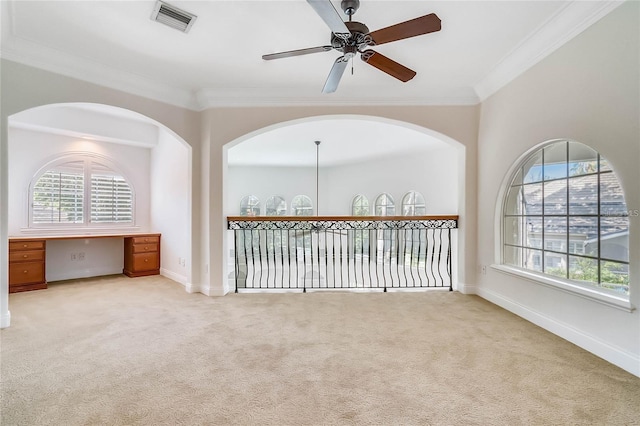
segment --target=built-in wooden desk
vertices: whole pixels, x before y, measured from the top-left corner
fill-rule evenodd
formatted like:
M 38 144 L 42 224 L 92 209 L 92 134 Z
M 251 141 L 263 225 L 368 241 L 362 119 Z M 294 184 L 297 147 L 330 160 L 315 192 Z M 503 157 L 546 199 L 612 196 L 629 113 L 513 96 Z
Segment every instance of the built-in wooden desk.
M 63 240 L 109 238 L 124 238 L 124 264 L 123 273 L 130 277 L 135 277 L 159 274 L 160 266 L 160 243 L 161 233 L 128 233 L 126 234 L 73 235 L 55 236 L 9 237 L 9 293 L 42 289 L 47 289 L 47 284 L 45 271 L 46 259 L 46 242 L 50 240 Z

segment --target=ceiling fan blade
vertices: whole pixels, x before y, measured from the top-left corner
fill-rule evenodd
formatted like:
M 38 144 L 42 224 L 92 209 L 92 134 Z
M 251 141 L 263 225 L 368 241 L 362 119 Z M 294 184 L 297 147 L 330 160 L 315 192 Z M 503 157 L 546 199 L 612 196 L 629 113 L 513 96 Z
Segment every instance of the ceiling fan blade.
M 333 33 L 344 38 L 348 38 L 351 34 L 349 30 L 330 0 L 306 0 L 309 4 L 324 21 Z
M 391 76 L 396 78 L 402 82 L 406 82 L 412 79 L 416 74 L 416 72 L 394 61 L 383 55 L 372 50 L 368 49 L 361 53 L 361 59 L 365 62 L 386 73 Z
M 321 46 L 310 48 L 301 49 L 281 52 L 270 54 L 263 55 L 262 58 L 264 60 L 270 60 L 304 55 L 308 54 L 324 52 L 329 51 L 333 49 L 333 47 L 329 45 L 330 46 Z
M 373 45 L 378 45 L 417 36 L 439 31 L 441 28 L 441 21 L 437 15 L 433 13 L 391 26 L 368 33 L 373 41 Z
M 322 93 L 331 93 L 335 92 L 337 88 L 343 74 L 348 64 L 348 60 L 344 56 L 340 56 L 334 63 L 328 76 L 322 91 Z

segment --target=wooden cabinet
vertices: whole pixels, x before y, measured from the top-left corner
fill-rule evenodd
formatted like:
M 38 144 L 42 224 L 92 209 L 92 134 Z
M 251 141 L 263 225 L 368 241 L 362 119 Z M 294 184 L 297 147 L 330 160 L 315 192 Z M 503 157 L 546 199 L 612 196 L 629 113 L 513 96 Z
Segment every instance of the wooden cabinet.
M 46 289 L 47 285 L 45 275 L 45 253 L 46 241 L 42 240 L 26 239 L 22 240 L 18 239 L 12 239 L 9 243 L 9 293 L 42 289 Z
M 149 234 L 145 235 L 129 236 L 124 238 L 124 266 L 123 273 L 130 277 L 134 277 L 150 275 L 158 275 L 160 272 L 160 234 Z
M 130 277 L 134 277 L 150 275 L 158 275 L 160 271 L 160 240 L 161 234 L 115 234 L 48 236 L 28 237 L 9 237 L 9 293 L 33 290 L 46 289 L 47 285 L 45 272 L 46 254 L 46 240 L 68 240 L 106 238 L 124 238 L 124 266 L 123 273 Z

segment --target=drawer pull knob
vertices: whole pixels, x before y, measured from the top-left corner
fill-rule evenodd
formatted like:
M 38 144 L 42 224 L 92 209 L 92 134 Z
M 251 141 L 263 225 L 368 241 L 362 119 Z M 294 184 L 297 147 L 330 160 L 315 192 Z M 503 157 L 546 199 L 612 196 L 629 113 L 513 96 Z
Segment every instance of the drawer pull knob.
M 143 248 L 146 250 L 148 250 L 148 247 L 146 246 Z
M 24 253 L 23 258 L 28 258 L 28 256 L 29 255 L 25 254 Z
M 146 262 L 148 262 L 148 259 L 143 260 Z M 26 271 L 25 270 L 25 272 L 26 272 Z
M 26 248 L 28 247 L 28 244 L 24 244 L 23 247 Z
M 23 273 L 26 274 L 28 273 L 28 270 L 24 270 Z

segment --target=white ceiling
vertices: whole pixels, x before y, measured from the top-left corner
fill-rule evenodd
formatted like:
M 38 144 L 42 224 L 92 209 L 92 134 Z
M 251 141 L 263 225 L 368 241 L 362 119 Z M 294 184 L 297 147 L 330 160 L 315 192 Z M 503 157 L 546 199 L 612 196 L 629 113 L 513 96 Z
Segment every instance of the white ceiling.
M 442 31 L 373 48 L 417 72 L 415 79 L 403 84 L 357 59 L 353 75 L 347 70 L 336 93 L 324 95 L 320 91 L 334 61 L 340 54 L 334 51 L 271 61 L 261 60 L 263 54 L 329 44 L 330 31 L 305 0 L 168 1 L 174 5 L 199 16 L 187 35 L 149 19 L 156 0 L 64 1 L 1 0 L 1 57 L 194 110 L 223 105 L 388 105 L 477 104 L 619 5 L 619 1 L 397 1 L 363 0 L 354 20 L 364 22 L 371 31 L 434 12 L 442 19 Z M 314 140 L 320 140 L 320 162 L 325 166 L 344 164 L 411 152 L 421 154 L 444 144 L 426 134 L 406 128 L 357 119 L 327 119 L 270 130 L 228 150 L 229 165 L 308 166 L 316 163 Z M 158 123 L 120 109 L 78 104 L 19 114 L 9 122 L 13 127 L 153 148 Z M 332 1 L 337 11 L 341 2 Z
M 261 60 L 263 54 L 329 44 L 330 30 L 305 0 L 273 1 L 188 1 L 172 0 L 168 2 L 199 16 L 191 31 L 185 34 L 149 19 L 156 1 L 48 1 L 2 0 L 0 4 L 2 16 L 2 38 L 0 53 L 2 57 L 196 110 L 218 105 L 329 104 L 476 104 L 620 4 L 615 1 L 392 1 L 363 0 L 354 20 L 364 22 L 371 31 L 434 12 L 442 19 L 442 31 L 375 47 L 377 51 L 415 70 L 418 75 L 408 83 L 402 83 L 359 60 L 354 61 L 354 76 L 347 70 L 336 93 L 323 96 L 321 89 L 333 62 L 340 54 L 334 51 L 271 61 Z M 340 13 L 339 0 L 333 4 Z
M 368 120 L 335 118 L 325 119 L 295 124 L 268 131 L 244 141 L 228 150 L 228 164 L 233 165 L 294 166 L 301 167 L 315 166 L 317 160 L 322 167 L 350 164 L 405 154 L 419 155 L 428 155 L 429 151 L 446 146 L 444 142 L 416 130 L 391 124 Z M 320 145 L 316 148 L 315 141 L 320 141 Z

